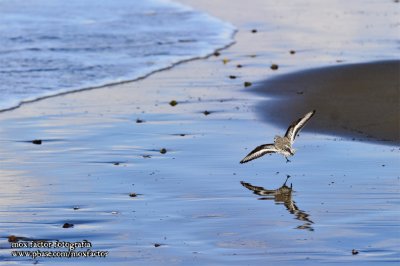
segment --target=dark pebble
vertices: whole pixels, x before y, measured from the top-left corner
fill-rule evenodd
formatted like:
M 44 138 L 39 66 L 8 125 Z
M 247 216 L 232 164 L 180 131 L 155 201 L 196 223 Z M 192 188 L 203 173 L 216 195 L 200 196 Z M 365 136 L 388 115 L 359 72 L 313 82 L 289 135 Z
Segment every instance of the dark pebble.
M 116 166 L 120 165 L 120 163 L 119 162 L 115 162 L 115 163 L 112 164 Z
M 273 70 L 277 70 L 279 68 L 277 64 L 272 64 L 270 68 Z
M 237 64 L 236 66 L 237 68 L 241 68 L 244 67 L 240 64 Z
M 290 54 L 295 54 L 296 52 L 297 51 L 291 50 L 290 49 Z
M 158 243 L 155 243 L 154 246 L 156 247 L 160 247 L 162 245 Z
M 257 33 L 257 29 L 252 29 L 251 32 L 253 33 Z
M 79 210 L 80 208 L 76 206 L 77 207 L 73 207 L 73 210 Z
M 9 237 L 8 235 L 8 242 L 9 242 L 13 243 L 18 242 L 19 238 L 18 237 L 14 235 L 10 235 Z
M 352 255 L 356 255 L 360 252 L 355 249 L 352 250 Z
M 220 57 L 220 52 L 216 51 L 215 53 L 214 51 L 214 56 L 218 57 L 219 55 Z
M 210 112 L 206 110 L 206 111 L 203 112 L 203 114 L 207 116 L 208 115 L 212 113 Z
M 233 75 L 230 75 L 229 78 L 232 79 L 236 79 L 237 77 Z
M 171 100 L 169 104 L 172 106 L 175 106 L 179 103 L 177 101 L 173 100 L 172 101 Z
M 42 140 L 38 139 L 34 139 L 36 140 L 32 140 L 32 143 L 37 145 L 41 145 L 42 144 Z
M 143 123 L 144 121 L 145 120 L 138 119 L 137 118 L 136 123 Z
M 137 197 L 137 194 L 135 193 L 131 193 L 130 192 L 129 197 Z
M 62 227 L 63 228 L 70 228 L 74 227 L 74 225 L 69 223 L 64 223 Z
M 248 87 L 252 85 L 252 83 L 247 81 L 245 82 L 244 83 L 244 87 Z
M 167 150 L 164 148 L 163 147 L 160 151 L 161 154 L 163 154 L 167 153 Z

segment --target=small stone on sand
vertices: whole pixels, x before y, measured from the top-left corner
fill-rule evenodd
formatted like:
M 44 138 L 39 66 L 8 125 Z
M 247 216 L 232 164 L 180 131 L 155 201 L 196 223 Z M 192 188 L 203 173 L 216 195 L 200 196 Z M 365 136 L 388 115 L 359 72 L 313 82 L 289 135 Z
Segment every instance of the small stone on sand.
M 19 238 L 18 237 L 14 235 L 10 235 L 9 237 L 8 235 L 8 242 L 12 242 L 13 243 L 18 242 Z
M 160 247 L 162 245 L 158 243 L 155 243 L 154 246 L 156 247 Z
M 270 68 L 273 70 L 276 70 L 280 67 L 276 64 L 272 64 Z
M 214 51 L 214 56 L 218 57 L 219 55 L 220 57 L 220 52 L 216 51 L 215 53 Z
M 131 193 L 130 192 L 129 197 L 137 197 L 137 194 L 135 193 Z
M 233 75 L 230 75 L 229 78 L 232 79 L 236 79 L 237 77 Z
M 244 67 L 240 64 L 237 64 L 236 66 L 237 68 L 241 68 Z
M 42 144 L 42 140 L 38 139 L 34 139 L 36 140 L 32 140 L 32 143 L 37 145 L 41 145 Z
M 212 113 L 210 112 L 206 110 L 206 111 L 203 112 L 203 114 L 207 116 L 208 115 Z
M 172 106 L 175 106 L 179 103 L 175 100 L 172 100 L 172 102 L 171 100 L 169 104 Z
M 163 147 L 160 151 L 161 154 L 163 154 L 167 153 L 167 150 L 164 148 Z
M 63 228 L 70 228 L 74 227 L 74 225 L 69 223 L 64 223 L 62 227 Z
M 294 50 L 290 50 L 290 54 L 295 54 L 297 52 Z
M 257 29 L 252 29 L 251 32 L 253 33 L 257 33 Z
M 356 255 L 360 252 L 355 249 L 352 250 L 352 255 Z
M 145 120 L 138 119 L 137 118 L 136 123 L 143 123 L 144 121 Z
M 244 83 L 244 87 L 248 87 L 252 85 L 252 83 L 247 81 L 245 82 Z

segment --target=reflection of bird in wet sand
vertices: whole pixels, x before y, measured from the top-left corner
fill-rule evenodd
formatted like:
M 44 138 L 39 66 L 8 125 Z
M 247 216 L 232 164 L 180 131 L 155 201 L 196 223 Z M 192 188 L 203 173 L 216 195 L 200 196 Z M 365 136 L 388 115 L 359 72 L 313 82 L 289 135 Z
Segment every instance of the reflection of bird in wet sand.
M 292 199 L 292 183 L 289 188 L 286 184 L 287 181 L 290 176 L 288 176 L 284 184 L 280 188 L 273 190 L 266 189 L 258 186 L 254 186 L 249 183 L 241 182 L 242 185 L 253 192 L 253 193 L 257 195 L 264 196 L 259 200 L 273 200 L 279 204 L 283 203 L 287 210 L 292 214 L 296 216 L 296 219 L 304 222 L 305 223 L 297 227 L 297 229 L 305 229 L 311 231 L 315 230 L 312 227 L 313 221 L 310 220 L 308 214 L 301 210 L 300 210 Z
M 287 157 L 294 155 L 295 151 L 292 146 L 296 137 L 299 132 L 305 125 L 310 118 L 315 114 L 315 110 L 313 110 L 305 115 L 305 116 L 292 123 L 287 130 L 284 137 L 278 136 L 274 137 L 274 144 L 264 144 L 257 147 L 252 151 L 243 159 L 239 163 L 245 163 L 252 160 L 260 157 L 268 153 L 280 153 L 285 156 L 288 163 L 289 161 Z

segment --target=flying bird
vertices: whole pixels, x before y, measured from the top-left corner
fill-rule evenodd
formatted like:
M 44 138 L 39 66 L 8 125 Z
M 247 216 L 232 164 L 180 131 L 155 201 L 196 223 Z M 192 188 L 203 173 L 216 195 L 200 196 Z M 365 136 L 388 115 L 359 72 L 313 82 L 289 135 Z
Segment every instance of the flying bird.
M 284 137 L 279 136 L 275 136 L 273 144 L 264 144 L 257 147 L 252 151 L 244 158 L 239 162 L 242 164 L 260 157 L 266 154 L 271 153 L 278 153 L 282 154 L 286 159 L 288 163 L 289 161 L 288 157 L 294 155 L 295 151 L 292 146 L 296 137 L 299 132 L 305 125 L 311 117 L 315 114 L 315 110 L 313 110 L 305 115 L 305 116 L 292 123 L 287 130 Z
M 297 207 L 296 202 L 292 199 L 293 193 L 292 184 L 288 187 L 286 184 L 290 176 L 288 175 L 284 184 L 280 188 L 276 189 L 266 189 L 263 187 L 257 186 L 253 186 L 252 184 L 241 181 L 241 185 L 250 190 L 255 194 L 261 196 L 260 200 L 274 200 L 276 204 L 283 204 L 286 208 L 291 214 L 295 215 L 297 220 L 303 221 L 303 224 L 296 227 L 299 229 L 305 229 L 310 231 L 314 231 L 312 226 L 313 222 L 310 218 L 309 214 L 301 210 Z

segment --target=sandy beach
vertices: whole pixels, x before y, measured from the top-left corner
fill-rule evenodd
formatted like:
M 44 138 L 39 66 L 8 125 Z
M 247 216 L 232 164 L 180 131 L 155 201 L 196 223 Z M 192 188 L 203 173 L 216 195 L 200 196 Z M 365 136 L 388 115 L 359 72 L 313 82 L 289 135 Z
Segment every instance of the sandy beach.
M 308 112 L 310 107 L 318 110 L 319 120 L 308 129 L 324 133 L 365 141 L 372 141 L 380 143 L 388 142 L 393 145 L 400 144 L 400 124 L 399 85 L 400 61 L 382 61 L 378 62 L 353 64 L 314 69 L 281 76 L 266 81 L 258 86 L 257 91 L 271 97 L 280 98 L 271 102 L 266 101 L 259 104 L 259 112 L 265 115 L 265 120 L 270 122 L 274 121 L 282 125 L 282 121 L 287 121 L 299 114 Z
M 235 44 L 209 57 L 184 63 L 134 82 L 63 95 L 25 104 L 16 109 L 0 113 L 0 265 L 93 265 L 97 264 L 124 265 L 264 265 L 266 261 L 275 265 L 375 265 L 399 263 L 400 250 L 399 239 L 400 204 L 399 93 L 398 26 L 399 4 L 394 1 L 333 1 L 326 3 L 315 1 L 216 1 L 180 0 L 180 2 L 229 22 L 236 27 Z M 238 162 L 252 149 L 284 133 L 290 123 L 312 109 L 318 110 L 295 142 L 296 153 L 289 164 L 282 155 L 270 155 L 242 165 Z M 12 248 L 12 243 L 33 240 L 75 242 L 87 240 L 92 244 L 91 250 L 106 252 L 106 257 L 88 258 L 48 258 L 10 255 L 17 250 L 48 250 L 43 248 Z M 40 139 L 40 145 L 31 142 Z

